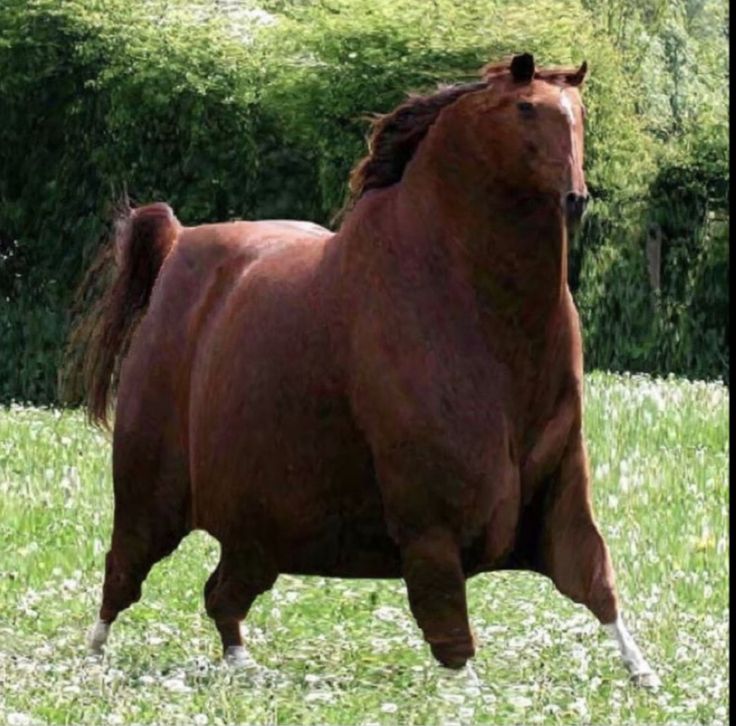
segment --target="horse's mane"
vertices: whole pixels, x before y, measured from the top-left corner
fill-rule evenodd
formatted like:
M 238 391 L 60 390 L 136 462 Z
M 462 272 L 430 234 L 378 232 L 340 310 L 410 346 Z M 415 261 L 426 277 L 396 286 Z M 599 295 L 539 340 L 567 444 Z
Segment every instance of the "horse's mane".
M 341 220 L 367 191 L 389 186 L 401 180 L 406 166 L 413 156 L 418 146 L 442 110 L 466 94 L 487 88 L 490 81 L 509 74 L 509 60 L 487 65 L 481 70 L 482 81 L 440 87 L 435 92 L 424 95 L 414 94 L 390 113 L 373 116 L 368 142 L 369 153 L 355 166 L 350 175 L 347 202 L 337 216 L 335 221 Z M 550 68 L 534 71 L 534 78 L 550 81 L 555 81 L 575 73 L 575 68 Z
M 425 95 L 410 95 L 406 101 L 389 113 L 375 116 L 372 120 L 368 143 L 369 153 L 354 167 L 349 179 L 349 194 L 347 202 L 339 217 L 349 211 L 365 192 L 394 184 L 400 180 L 406 166 L 413 156 L 419 144 L 442 110 L 464 95 L 487 87 L 487 80 L 441 87 L 433 93 Z

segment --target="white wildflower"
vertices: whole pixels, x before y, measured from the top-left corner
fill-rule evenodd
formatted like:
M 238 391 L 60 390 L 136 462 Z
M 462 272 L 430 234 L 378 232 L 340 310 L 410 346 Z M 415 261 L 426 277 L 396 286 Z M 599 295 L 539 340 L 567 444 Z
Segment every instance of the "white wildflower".
M 175 676 L 167 679 L 162 682 L 162 686 L 168 690 L 178 693 L 186 693 L 192 690 L 184 681 L 183 677 L 179 676 Z
M 531 698 L 518 694 L 513 694 L 509 699 L 509 703 L 514 706 L 518 708 L 525 709 L 531 706 L 533 702 Z
M 396 607 L 384 606 L 380 606 L 373 611 L 374 618 L 386 622 L 394 622 L 401 619 L 403 617 L 403 613 Z
M 307 702 L 330 702 L 334 700 L 334 694 L 328 691 L 312 691 L 307 693 L 304 700 Z

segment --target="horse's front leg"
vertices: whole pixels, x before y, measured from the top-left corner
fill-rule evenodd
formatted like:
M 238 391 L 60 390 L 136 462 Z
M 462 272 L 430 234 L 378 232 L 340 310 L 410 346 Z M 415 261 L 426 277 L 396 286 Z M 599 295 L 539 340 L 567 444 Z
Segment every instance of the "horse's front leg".
M 465 579 L 461 564 L 459 549 L 454 537 L 446 528 L 438 527 L 425 530 L 401 545 L 402 568 L 412 612 L 428 643 L 434 656 L 443 666 L 454 669 L 462 668 L 475 652 L 475 642 L 469 625 L 466 600 Z
M 388 530 L 400 550 L 402 572 L 412 613 L 435 657 L 443 666 L 454 669 L 462 668 L 475 652 L 475 643 L 468 620 L 464 572 L 462 566 L 458 529 L 460 518 L 457 499 L 460 490 L 458 480 L 448 478 L 449 464 L 432 447 L 405 443 L 375 456 L 376 469 L 381 489 L 384 513 Z
M 589 498 L 589 476 L 586 452 L 582 436 L 578 432 L 573 434 L 562 458 L 559 468 L 550 483 L 554 490 L 550 492 L 551 501 L 545 512 L 542 527 L 540 562 L 542 571 L 552 579 L 558 590 L 574 601 L 586 605 L 598 619 L 606 631 L 615 641 L 634 682 L 645 687 L 659 686 L 659 679 L 644 657 L 623 622 L 616 592 L 613 569 L 607 546 L 594 521 Z

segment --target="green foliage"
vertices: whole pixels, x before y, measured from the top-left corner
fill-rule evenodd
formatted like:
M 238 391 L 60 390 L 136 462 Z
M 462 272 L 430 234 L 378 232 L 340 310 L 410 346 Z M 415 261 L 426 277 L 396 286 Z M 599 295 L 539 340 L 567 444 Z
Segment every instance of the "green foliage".
M 431 3 L 396 0 L 266 0 L 257 3 L 200 0 L 5 0 L 0 9 L 0 292 L 3 308 L 0 329 L 0 398 L 53 401 L 72 292 L 95 249 L 109 233 L 110 205 L 126 189 L 135 203 L 166 199 L 186 224 L 235 218 L 293 217 L 328 223 L 344 200 L 348 171 L 365 151 L 366 116 L 391 110 L 410 91 L 425 91 L 443 82 L 471 79 L 483 64 L 526 49 L 542 64 L 590 63 L 586 94 L 588 125 L 586 170 L 594 202 L 571 254 L 571 282 L 583 312 L 588 365 L 720 376 L 727 370 L 728 348 L 723 325 L 727 317 L 728 222 L 727 9 L 723 0 L 664 2 L 537 0 L 523 5 L 504 0 L 435 0 Z M 666 287 L 655 303 L 646 271 L 644 247 L 654 225 L 662 236 Z M 683 224 L 668 217 L 674 206 L 681 208 Z
M 617 243 L 589 249 L 577 295 L 586 334 L 587 364 L 617 370 L 637 370 L 663 374 L 671 371 L 700 378 L 718 377 L 729 381 L 729 289 L 728 211 L 729 185 L 727 123 L 707 108 L 688 122 L 687 134 L 675 138 L 673 144 L 659 148 L 656 163 L 657 171 L 648 188 L 642 219 L 646 237 L 653 237 L 661 248 L 661 289 L 655 290 L 651 284 L 641 231 Z

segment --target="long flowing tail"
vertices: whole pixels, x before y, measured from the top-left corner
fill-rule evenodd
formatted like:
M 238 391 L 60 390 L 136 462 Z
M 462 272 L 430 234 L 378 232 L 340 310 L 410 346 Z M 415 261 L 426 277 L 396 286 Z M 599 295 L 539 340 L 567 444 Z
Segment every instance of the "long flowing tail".
M 85 403 L 89 420 L 96 425 L 107 427 L 112 398 L 117 386 L 120 363 L 124 357 L 136 327 L 146 310 L 151 292 L 162 264 L 177 240 L 181 227 L 172 210 L 166 203 L 156 203 L 133 209 L 126 203 L 116 220 L 114 244 L 104 246 L 87 272 L 77 294 L 77 305 L 88 303 L 90 298 L 98 298 L 88 311 L 83 313 L 73 328 L 69 340 L 69 363 L 65 372 L 65 397 L 70 400 L 76 399 Z

